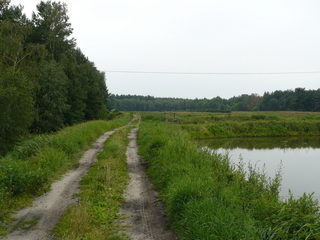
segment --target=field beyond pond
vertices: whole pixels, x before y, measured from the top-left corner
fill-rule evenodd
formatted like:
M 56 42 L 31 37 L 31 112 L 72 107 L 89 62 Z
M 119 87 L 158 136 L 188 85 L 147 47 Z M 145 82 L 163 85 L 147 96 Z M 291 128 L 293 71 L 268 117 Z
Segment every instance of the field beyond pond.
M 320 239 L 320 216 L 318 202 L 312 198 L 312 195 L 304 195 L 299 198 L 290 197 L 284 201 L 279 200 L 279 193 L 281 178 L 280 172 L 272 179 L 264 173 L 257 172 L 253 166 L 249 166 L 249 170 L 243 166 L 231 164 L 229 157 L 199 149 L 193 138 L 268 136 L 285 136 L 320 135 L 320 113 L 281 112 L 219 113 L 178 113 L 143 113 L 139 134 L 140 153 L 149 164 L 149 174 L 167 207 L 167 213 L 172 227 L 182 239 L 305 239 Z
M 162 118 L 170 120 L 174 116 L 181 124 L 182 129 L 187 130 L 192 138 L 209 138 L 232 137 L 254 137 L 261 136 L 265 137 L 288 136 L 297 136 L 306 135 L 311 136 L 320 135 L 320 112 L 242 112 L 220 113 L 211 113 L 179 112 L 177 113 L 164 113 Z

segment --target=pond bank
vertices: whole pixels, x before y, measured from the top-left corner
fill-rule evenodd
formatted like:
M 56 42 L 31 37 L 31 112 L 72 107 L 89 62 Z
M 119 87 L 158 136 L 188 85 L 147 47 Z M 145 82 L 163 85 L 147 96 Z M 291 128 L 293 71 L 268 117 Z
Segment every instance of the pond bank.
M 162 123 L 155 121 L 156 117 L 151 118 L 148 114 L 142 122 L 139 133 L 139 144 L 141 148 L 141 153 L 150 166 L 148 171 L 156 187 L 161 193 L 161 197 L 166 204 L 169 218 L 172 227 L 182 238 L 189 239 L 292 239 L 303 239 L 307 237 L 316 238 L 320 237 L 320 231 L 318 205 L 310 196 L 305 195 L 298 199 L 290 198 L 283 203 L 279 198 L 280 177 L 271 179 L 262 174 L 256 173 L 253 168 L 247 172 L 243 168 L 237 169 L 233 168 L 228 158 L 215 155 L 205 151 L 199 151 L 196 143 L 190 140 L 190 135 L 180 130 L 180 125 Z

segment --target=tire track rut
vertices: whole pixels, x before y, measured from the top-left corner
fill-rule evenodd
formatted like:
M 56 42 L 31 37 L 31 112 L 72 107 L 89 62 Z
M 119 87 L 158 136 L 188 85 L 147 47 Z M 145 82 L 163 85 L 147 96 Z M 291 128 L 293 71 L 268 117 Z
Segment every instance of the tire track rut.
M 97 160 L 96 158 L 97 154 L 103 150 L 104 142 L 115 132 L 120 129 L 115 129 L 107 132 L 98 138 L 91 148 L 85 152 L 79 161 L 79 166 L 75 169 L 70 171 L 63 176 L 61 180 L 54 182 L 51 187 L 51 191 L 37 198 L 31 207 L 26 208 L 16 213 L 13 217 L 17 219 L 14 223 L 13 231 L 7 235 L 5 239 L 14 240 L 32 240 L 55 239 L 50 233 L 58 221 L 69 205 L 77 202 L 77 199 L 73 197 L 74 194 L 79 192 L 79 182 L 81 179 L 88 171 L 92 165 Z
M 130 142 L 129 143 L 126 154 L 130 180 L 124 195 L 126 199 L 119 213 L 122 214 L 126 217 L 122 223 L 124 226 L 128 226 L 125 233 L 134 240 L 171 240 L 178 239 L 172 231 L 168 230 L 166 226 L 167 222 L 165 215 L 164 206 L 162 202 L 157 199 L 157 192 L 155 192 L 153 186 L 146 173 L 146 165 L 138 155 L 137 136 L 138 128 L 132 129 L 128 137 Z

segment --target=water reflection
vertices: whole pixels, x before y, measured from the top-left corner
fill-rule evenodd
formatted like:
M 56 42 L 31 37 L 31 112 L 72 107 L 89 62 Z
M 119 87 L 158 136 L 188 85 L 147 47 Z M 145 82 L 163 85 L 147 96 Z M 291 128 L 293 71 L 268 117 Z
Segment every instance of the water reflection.
M 246 138 L 222 139 L 200 140 L 199 143 L 203 146 L 208 147 L 222 154 L 228 154 L 232 162 L 238 163 L 240 159 L 246 164 L 250 163 L 257 166 L 260 172 L 265 168 L 265 171 L 269 176 L 274 177 L 279 168 L 279 167 L 282 162 L 282 182 L 280 196 L 288 196 L 289 189 L 291 190 L 294 196 L 301 196 L 304 192 L 309 193 L 314 192 L 314 197 L 320 199 L 320 137 L 315 137 L 311 138 Z
M 222 148 L 229 149 L 240 148 L 253 150 L 254 149 L 271 149 L 278 148 L 282 149 L 313 148 L 320 148 L 320 135 L 315 137 L 275 137 L 239 138 L 233 138 L 211 139 L 207 139 L 199 140 L 202 146 L 206 146 L 212 149 L 217 149 Z

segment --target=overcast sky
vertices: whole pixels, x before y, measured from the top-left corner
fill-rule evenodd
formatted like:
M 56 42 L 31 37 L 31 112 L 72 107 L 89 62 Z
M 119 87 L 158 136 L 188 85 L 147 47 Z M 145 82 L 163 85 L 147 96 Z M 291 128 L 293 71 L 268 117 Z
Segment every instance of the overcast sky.
M 320 88 L 320 4 L 320 0 L 157 0 L 64 0 L 68 6 L 70 21 L 74 29 L 73 36 L 82 52 L 102 71 L 106 71 L 107 85 L 110 92 L 116 94 L 149 95 L 157 97 L 198 98 L 213 98 L 217 96 L 224 98 L 254 93 L 261 95 L 266 91 L 284 90 L 297 88 L 316 89 Z M 12 5 L 23 4 L 24 10 L 29 18 L 40 0 L 11 0 Z M 225 74 L 228 73 L 280 73 L 296 72 L 319 72 L 319 73 L 281 74 Z M 225 73 L 223 74 L 165 74 L 162 72 L 189 73 Z M 125 73 L 120 71 L 134 71 L 146 73 Z

